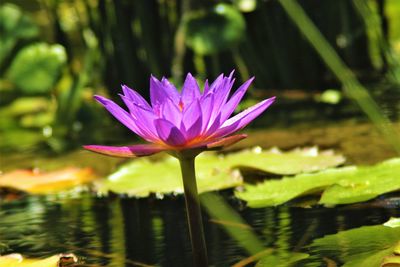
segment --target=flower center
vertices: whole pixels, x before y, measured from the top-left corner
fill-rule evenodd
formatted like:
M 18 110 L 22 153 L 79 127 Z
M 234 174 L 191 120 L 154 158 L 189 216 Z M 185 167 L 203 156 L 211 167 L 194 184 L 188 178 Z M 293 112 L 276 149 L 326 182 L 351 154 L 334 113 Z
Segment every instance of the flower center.
M 179 110 L 182 112 L 184 107 L 184 103 L 182 101 L 181 99 L 178 105 Z

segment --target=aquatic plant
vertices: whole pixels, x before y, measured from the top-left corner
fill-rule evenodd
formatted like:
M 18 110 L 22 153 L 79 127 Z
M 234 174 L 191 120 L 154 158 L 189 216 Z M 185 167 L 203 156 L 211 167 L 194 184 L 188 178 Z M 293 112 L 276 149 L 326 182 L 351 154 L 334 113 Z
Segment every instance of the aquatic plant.
M 194 160 L 196 156 L 204 150 L 215 149 L 230 145 L 239 141 L 247 136 L 243 134 L 231 135 L 246 126 L 274 102 L 275 97 L 264 100 L 232 117 L 231 116 L 253 80 L 252 77 L 237 89 L 229 99 L 230 92 L 235 80 L 232 73 L 227 77 L 221 74 L 210 86 L 206 80 L 203 92 L 201 91 L 194 77 L 189 72 L 180 93 L 165 77 L 159 80 L 151 75 L 150 82 L 150 99 L 151 105 L 137 92 L 124 85 L 122 87 L 123 92 L 120 96 L 130 111 L 128 112 L 109 99 L 96 95 L 95 99 L 99 102 L 117 119 L 128 128 L 150 143 L 144 144 L 117 147 L 113 146 L 85 145 L 84 148 L 98 153 L 120 157 L 138 157 L 150 155 L 163 151 L 167 152 L 178 159 L 180 163 L 184 188 L 187 213 L 194 260 L 196 266 L 207 266 L 207 258 L 195 174 Z

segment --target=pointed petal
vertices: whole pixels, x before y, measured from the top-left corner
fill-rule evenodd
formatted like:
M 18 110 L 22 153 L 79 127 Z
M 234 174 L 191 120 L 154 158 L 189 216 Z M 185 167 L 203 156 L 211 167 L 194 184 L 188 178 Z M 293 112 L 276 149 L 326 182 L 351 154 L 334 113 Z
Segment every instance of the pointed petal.
M 161 81 L 163 87 L 165 91 L 168 95 L 171 100 L 176 104 L 178 104 L 180 99 L 180 94 L 176 88 L 173 84 L 169 82 L 169 80 L 164 77 L 163 77 Z
M 183 85 L 181 95 L 181 99 L 184 105 L 186 105 L 194 101 L 194 100 L 199 98 L 201 94 L 200 93 L 200 89 L 194 77 L 189 73 L 188 73 L 186 77 L 185 81 Z
M 271 98 L 264 100 L 253 106 L 245 110 L 233 117 L 224 122 L 219 130 L 215 134 L 216 137 L 220 137 L 228 135 L 241 129 L 251 122 L 273 103 L 276 97 L 271 97 Z
M 237 134 L 239 135 L 234 135 L 227 137 L 222 138 L 214 142 L 206 144 L 208 149 L 213 149 L 226 147 L 234 144 L 238 142 L 247 137 L 247 135 L 245 134 Z
M 154 124 L 157 130 L 159 138 L 165 143 L 168 145 L 173 146 L 180 146 L 185 144 L 186 140 L 184 136 L 178 128 L 176 127 L 170 122 L 164 119 L 158 119 L 154 121 Z
M 112 101 L 108 99 L 98 95 L 95 95 L 94 98 L 100 103 L 118 120 L 128 128 L 137 134 L 143 137 L 142 133 L 131 115 L 115 103 Z
M 242 85 L 237 90 L 232 96 L 229 100 L 224 106 L 221 111 L 222 115 L 221 116 L 221 120 L 224 121 L 228 119 L 234 111 L 252 82 L 254 80 L 254 76 L 248 80 Z
M 206 79 L 204 85 L 203 91 L 202 94 L 204 95 L 208 92 L 209 88 L 209 84 L 208 79 Z
M 214 94 L 208 94 L 205 98 L 201 99 L 202 120 L 202 132 L 204 132 L 207 130 L 208 126 L 212 124 L 210 121 L 212 110 Z
M 122 85 L 122 88 L 124 96 L 126 97 L 134 103 L 140 106 L 142 106 L 150 109 L 151 108 L 147 101 L 138 93 L 134 90 L 125 85 Z
M 138 105 L 129 100 L 128 98 L 122 95 L 121 96 L 122 99 L 129 109 L 131 114 L 134 119 L 137 126 L 144 137 L 147 141 L 153 141 L 158 140 L 157 132 L 154 125 L 154 120 L 157 119 L 152 109 L 148 109 L 144 107 Z
M 202 115 L 202 111 L 199 100 L 194 100 L 196 101 L 191 102 L 188 107 L 184 109 L 182 119 L 182 124 L 184 125 L 185 129 L 189 129 Z
M 222 123 L 221 122 L 221 114 L 218 114 L 218 115 L 215 119 L 213 123 L 210 125 L 205 133 L 205 136 L 209 136 L 214 134 L 220 127 Z
M 209 93 L 214 91 L 216 87 L 218 87 L 221 83 L 224 77 L 223 73 L 222 75 L 221 73 L 214 82 L 209 86 L 205 87 L 203 94 L 203 96 L 205 96 Z
M 229 96 L 229 94 L 235 80 L 233 79 L 228 78 L 224 78 L 223 82 L 220 85 L 214 92 L 214 101 L 212 109 L 211 116 L 210 120 L 213 121 L 218 114 L 222 111 L 222 109 L 226 102 Z
M 187 140 L 191 140 L 195 138 L 201 134 L 202 128 L 202 118 L 200 117 L 199 116 L 195 122 L 194 122 L 190 128 L 185 131 L 186 138 Z
M 160 106 L 169 96 L 163 85 L 158 79 L 153 76 L 151 76 L 150 81 L 150 99 L 152 107 Z
M 160 108 L 161 108 L 161 112 L 160 113 L 165 120 L 169 121 L 177 127 L 178 127 L 181 125 L 182 119 L 182 112 L 181 112 L 176 104 L 172 102 L 173 101 L 169 99 L 165 101 Z
M 86 149 L 98 153 L 118 157 L 138 157 L 151 155 L 162 151 L 167 149 L 161 146 L 153 144 L 141 144 L 137 145 L 117 147 L 113 146 L 89 145 L 82 146 Z

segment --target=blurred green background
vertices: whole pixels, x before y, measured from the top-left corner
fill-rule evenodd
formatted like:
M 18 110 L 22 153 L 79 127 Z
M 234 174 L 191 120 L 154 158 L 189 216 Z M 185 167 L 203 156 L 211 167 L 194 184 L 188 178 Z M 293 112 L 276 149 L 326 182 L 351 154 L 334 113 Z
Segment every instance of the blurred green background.
M 400 0 L 281 0 L 233 0 L 229 1 L 161 0 L 69 0 L 16 0 L 0 2 L 0 151 L 5 152 L 46 150 L 60 153 L 87 143 L 113 143 L 130 140 L 135 141 L 136 137 L 113 120 L 102 107 L 92 100 L 93 94 L 101 94 L 117 100 L 121 84 L 125 84 L 148 97 L 148 81 L 151 73 L 159 78 L 166 76 L 179 86 L 187 72 L 192 72 L 202 84 L 206 78 L 213 80 L 222 72 L 227 74 L 235 68 L 237 80 L 235 86 L 254 75 L 256 79 L 241 109 L 262 98 L 277 95 L 279 101 L 270 109 L 268 117 L 259 119 L 254 125 L 261 127 L 269 126 L 282 127 L 304 122 L 313 125 L 345 119 L 364 120 L 368 117 L 380 128 L 387 140 L 400 152 L 399 141 L 389 122 L 398 119 L 400 111 Z

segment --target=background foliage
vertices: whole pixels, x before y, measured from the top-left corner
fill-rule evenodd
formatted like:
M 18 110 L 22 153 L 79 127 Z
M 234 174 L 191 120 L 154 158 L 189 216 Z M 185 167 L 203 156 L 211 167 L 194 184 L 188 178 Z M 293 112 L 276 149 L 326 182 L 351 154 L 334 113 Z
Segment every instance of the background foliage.
M 0 124 L 2 139 L 1 150 L 25 149 L 45 145 L 56 151 L 61 151 L 86 142 L 116 142 L 129 131 L 112 127 L 111 121 L 90 98 L 95 93 L 116 96 L 122 83 L 137 90 L 144 95 L 148 95 L 148 78 L 151 73 L 157 77 L 166 76 L 180 86 L 184 73 L 191 72 L 200 80 L 207 78 L 213 79 L 221 72 L 227 73 L 236 68 L 239 83 L 254 75 L 256 78 L 249 102 L 255 98 L 276 95 L 281 99 L 272 113 L 288 112 L 284 119 L 288 122 L 292 109 L 297 111 L 295 119 L 310 118 L 310 110 L 304 110 L 305 104 L 313 104 L 312 118 L 323 114 L 335 117 L 359 116 L 360 112 L 351 108 L 346 99 L 342 101 L 341 86 L 334 69 L 330 68 L 292 21 L 283 1 L 234 0 L 230 1 L 150 0 L 129 1 L 125 0 L 76 0 L 72 1 L 50 0 L 20 1 L 3 1 L 0 7 L 0 66 L 1 82 L 0 114 L 3 118 Z M 381 96 L 388 92 L 398 92 L 400 72 L 398 61 L 400 50 L 399 2 L 395 0 L 328 0 L 323 2 L 304 0 L 299 3 L 311 20 L 354 75 L 375 96 Z M 329 106 L 336 105 L 333 112 L 320 105 L 321 101 Z M 389 111 L 388 117 L 396 118 L 398 113 Z M 353 92 L 344 90 L 346 96 Z M 24 141 L 20 142 L 20 136 L 24 136 Z M 278 115 L 277 120 L 284 121 Z

